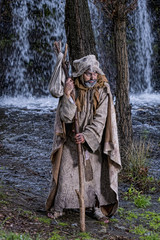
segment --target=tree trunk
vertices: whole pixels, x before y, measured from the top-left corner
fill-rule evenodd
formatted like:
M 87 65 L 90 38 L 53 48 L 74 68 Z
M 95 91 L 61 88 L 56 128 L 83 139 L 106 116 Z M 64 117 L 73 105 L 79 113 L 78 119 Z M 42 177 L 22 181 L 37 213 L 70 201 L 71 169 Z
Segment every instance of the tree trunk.
M 93 54 L 96 55 L 95 41 L 91 23 L 90 14 L 87 0 L 66 0 L 65 15 L 65 28 L 66 30 L 67 40 L 69 47 L 69 53 L 70 61 L 71 65 L 72 63 L 75 59 L 78 59 L 85 56 L 89 54 Z
M 124 167 L 124 169 L 127 163 L 127 157 L 131 149 L 132 143 L 133 132 L 132 131 L 131 108 L 131 106 L 129 102 L 129 79 L 128 60 L 126 44 L 126 18 L 124 18 L 118 17 L 114 19 L 114 25 L 116 50 L 117 66 L 117 72 L 116 93 L 116 108 L 117 120 L 119 136 L 120 144 L 120 150 L 122 159 L 122 163 Z
M 75 59 L 78 59 L 90 54 L 98 55 L 96 53 L 96 52 L 94 36 L 92 28 L 89 9 L 87 0 L 66 0 L 65 13 L 65 25 L 67 40 L 69 48 L 69 55 L 71 66 Z M 84 175 L 82 165 L 83 161 L 81 151 L 81 147 L 78 143 L 78 153 L 79 179 L 79 191 L 76 190 L 78 198 L 79 198 L 80 214 L 80 227 L 82 232 L 86 231 L 85 230 L 85 215 L 84 192 Z

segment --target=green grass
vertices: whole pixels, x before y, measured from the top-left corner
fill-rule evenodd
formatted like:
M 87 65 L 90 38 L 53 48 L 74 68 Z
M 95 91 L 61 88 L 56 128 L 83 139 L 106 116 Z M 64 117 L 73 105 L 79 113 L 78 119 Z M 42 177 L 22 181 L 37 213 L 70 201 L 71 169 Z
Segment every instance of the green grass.
M 0 199 L 3 200 L 7 199 L 8 196 L 4 193 L 2 192 L 0 192 Z
M 0 200 L 0 205 L 8 205 L 10 203 L 4 200 Z
M 52 219 L 45 217 L 37 217 L 36 215 L 35 219 L 42 223 L 50 225 L 52 220 Z
M 114 218 L 110 218 L 109 221 L 113 223 L 118 223 L 120 221 L 118 219 Z M 106 223 L 105 224 L 106 226 Z
M 76 238 L 76 240 L 80 239 L 81 240 L 85 240 L 90 239 L 90 240 L 94 238 L 90 235 L 91 234 L 86 232 L 82 232 L 78 234 L 78 237 L 80 238 Z
M 62 222 L 58 222 L 58 225 L 64 227 L 68 226 L 68 223 Z
M 135 209 L 131 211 L 128 211 L 123 208 L 119 208 L 118 213 L 118 214 L 122 220 L 120 220 L 126 227 L 127 223 L 129 227 L 130 226 L 131 229 L 130 232 L 136 234 L 140 236 L 139 240 L 140 239 L 147 240 L 159 240 L 160 238 L 160 213 L 152 211 L 144 211 L 144 209 L 140 210 L 137 212 Z M 123 222 L 124 218 L 126 220 Z M 128 224 L 127 222 L 128 220 Z
M 143 139 L 138 140 L 140 141 L 133 142 L 132 149 L 128 157 L 128 165 L 126 166 L 126 170 L 127 170 L 131 177 L 136 178 L 140 178 L 147 175 L 148 165 L 148 157 L 150 149 L 150 144 L 146 144 L 145 140 Z
M 131 185 L 131 186 L 128 190 L 128 192 L 125 192 L 124 200 L 125 198 L 125 200 L 129 200 L 133 201 L 136 207 L 141 208 L 145 208 L 151 205 L 151 198 L 150 196 L 146 196 L 142 194 L 141 195 L 141 191 L 139 191 L 133 187 L 133 185 Z
M 60 233 L 57 231 L 55 231 L 51 233 L 51 235 L 48 240 L 61 240 L 65 239 L 65 238 L 58 234 Z
M 33 240 L 29 235 L 16 233 L 3 231 L 4 230 L 0 230 L 0 239 L 3 240 Z M 36 240 L 38 240 L 37 238 Z
M 134 233 L 138 235 L 144 235 L 149 231 L 141 225 L 140 225 L 136 227 L 135 228 L 130 230 L 130 232 Z
M 118 208 L 118 213 L 120 217 L 124 217 L 126 213 L 125 209 L 121 207 Z
M 140 225 L 136 227 L 135 228 L 130 230 L 130 232 L 134 233 L 141 236 L 140 237 L 139 239 L 146 240 L 158 240 L 160 239 L 160 235 L 157 233 L 153 233 L 155 232 L 150 231 L 142 226 L 143 225 Z
M 128 211 L 127 210 L 127 214 L 126 219 L 129 221 L 131 221 L 135 219 L 138 219 L 138 214 L 136 212 Z
M 146 236 L 141 236 L 140 239 L 143 240 L 160 240 L 160 235 L 158 233 L 154 233 L 151 232 L 147 233 L 151 235 Z
M 150 203 L 151 197 L 150 196 L 146 197 L 145 195 L 138 194 L 138 196 L 135 196 L 134 199 L 134 203 L 136 207 L 141 208 L 146 208 L 146 207 L 151 205 L 151 201 Z

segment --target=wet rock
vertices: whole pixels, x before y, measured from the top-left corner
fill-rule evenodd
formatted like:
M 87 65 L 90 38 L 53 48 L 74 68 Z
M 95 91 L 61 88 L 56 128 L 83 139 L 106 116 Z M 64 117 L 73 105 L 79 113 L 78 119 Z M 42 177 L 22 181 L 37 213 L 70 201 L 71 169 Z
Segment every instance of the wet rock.
M 72 227 L 78 227 L 78 224 L 76 223 L 71 224 Z
M 101 233 L 106 233 L 107 231 L 107 229 L 104 225 L 103 227 L 102 225 L 101 230 L 98 231 Z
M 58 225 L 58 223 L 56 219 L 53 219 L 51 222 L 51 224 L 56 225 Z
M 10 142 L 15 141 L 24 141 L 28 139 L 28 135 L 26 134 L 21 134 L 23 135 L 16 136 L 9 139 L 9 141 L 12 141 Z
M 128 228 L 127 228 L 123 226 L 121 226 L 117 224 L 115 224 L 115 228 L 120 229 L 118 230 L 128 231 Z

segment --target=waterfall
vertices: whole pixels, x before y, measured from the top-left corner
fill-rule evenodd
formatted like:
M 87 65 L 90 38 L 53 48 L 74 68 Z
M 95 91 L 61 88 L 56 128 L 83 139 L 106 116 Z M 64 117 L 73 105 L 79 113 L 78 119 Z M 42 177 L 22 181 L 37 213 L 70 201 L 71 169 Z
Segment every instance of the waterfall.
M 132 23 L 131 32 L 131 41 L 134 41 L 134 43 L 129 45 L 129 61 L 130 79 L 131 91 L 137 93 L 137 92 L 142 93 L 142 92 L 151 93 L 152 91 L 151 81 L 152 77 L 152 71 L 151 64 L 152 56 L 153 50 L 152 52 L 153 35 L 151 31 L 151 18 L 148 12 L 147 5 L 147 1 L 145 0 L 138 0 L 138 7 L 133 15 L 133 18 L 131 15 L 131 25 Z
M 29 63 L 30 58 L 29 51 L 28 31 L 31 26 L 31 22 L 29 18 L 28 9 L 26 0 L 22 2 L 15 1 L 17 2 L 13 3 L 12 9 L 13 23 L 12 21 L 15 36 L 16 40 L 13 44 L 13 50 L 12 55 L 8 60 L 8 67 L 6 73 L 6 82 L 8 82 L 8 90 L 9 94 L 12 90 L 13 87 L 16 95 L 19 91 L 23 95 L 28 92 L 28 84 L 26 80 L 26 75 L 27 71 L 25 67 L 25 63 Z M 12 82 L 16 83 L 14 85 L 10 84 Z
M 40 96 L 49 95 L 48 88 L 48 83 L 55 65 L 56 58 L 53 47 L 54 41 L 61 40 L 64 45 L 66 41 L 64 22 L 65 15 L 64 13 L 65 1 L 51 0 L 26 0 L 22 1 L 11 1 L 12 17 L 12 31 L 14 36 L 12 44 L 12 51 L 9 56 L 5 75 L 5 82 L 4 95 L 20 96 Z M 152 46 L 153 38 L 151 33 L 150 20 L 146 4 L 146 0 L 139 0 L 137 10 L 133 12 L 129 18 L 132 31 L 128 30 L 128 35 L 130 44 L 128 49 L 129 55 L 130 84 L 132 92 L 151 92 L 152 90 L 151 84 L 152 72 L 151 66 L 152 54 Z M 91 17 L 96 40 L 99 59 L 102 68 L 110 82 L 115 83 L 116 74 L 113 47 L 114 42 L 112 21 L 105 19 L 100 9 L 97 10 L 92 0 L 88 0 L 91 11 Z
M 31 0 L 26 0 L 22 1 L 14 1 L 11 3 L 12 13 L 12 30 L 15 37 L 15 40 L 12 45 L 13 46 L 13 50 L 9 59 L 8 60 L 8 65 L 6 71 L 6 79 L 5 81 L 8 86 L 6 92 L 9 95 L 18 96 L 16 95 L 28 96 L 46 94 L 48 93 L 48 82 L 55 63 L 56 58 L 53 47 L 53 41 L 61 40 L 65 43 L 64 17 L 64 1 L 38 0 L 35 1 Z

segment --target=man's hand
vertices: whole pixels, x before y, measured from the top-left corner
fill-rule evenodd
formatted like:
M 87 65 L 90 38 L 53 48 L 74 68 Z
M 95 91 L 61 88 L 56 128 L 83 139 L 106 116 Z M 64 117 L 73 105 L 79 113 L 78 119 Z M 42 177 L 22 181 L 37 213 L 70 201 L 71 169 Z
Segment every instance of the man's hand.
M 79 133 L 75 135 L 75 140 L 76 144 L 82 143 L 86 142 L 85 141 L 84 137 L 82 133 Z
M 74 88 L 74 84 L 72 79 L 70 78 L 68 78 L 65 85 L 64 92 L 67 96 L 68 97 L 70 97 L 70 95 Z

